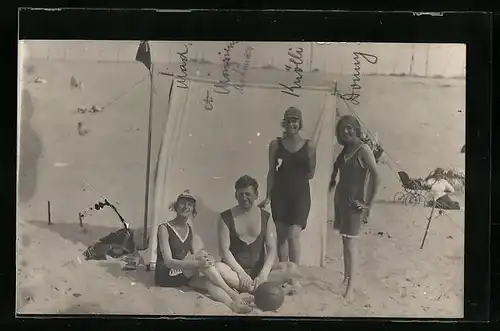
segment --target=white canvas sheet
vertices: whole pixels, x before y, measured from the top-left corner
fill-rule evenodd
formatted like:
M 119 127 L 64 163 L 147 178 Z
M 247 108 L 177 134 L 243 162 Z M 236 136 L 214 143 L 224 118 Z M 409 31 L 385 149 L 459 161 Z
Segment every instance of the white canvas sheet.
M 245 174 L 255 177 L 260 185 L 259 202 L 265 197 L 269 142 L 282 134 L 281 121 L 284 111 L 292 105 L 302 110 L 304 123 L 302 135 L 306 138 L 310 138 L 317 147 L 317 165 L 315 178 L 311 182 L 312 205 L 307 228 L 303 234 L 301 265 L 322 266 L 325 256 L 328 210 L 328 184 L 333 162 L 335 97 L 325 90 L 301 89 L 299 98 L 285 94 L 275 87 L 260 87 L 246 86 L 243 93 L 233 90 L 227 95 L 210 93 L 213 100 L 213 111 L 204 110 L 207 91 L 213 91 L 210 82 L 188 81 L 188 89 L 178 88 L 174 85 L 170 100 L 168 117 L 161 146 L 154 182 L 153 195 L 150 200 L 151 209 L 149 251 L 145 259 L 147 263 L 155 261 L 157 241 L 156 232 L 158 224 L 172 219 L 176 215 L 167 208 L 181 191 L 188 189 L 198 197 L 198 215 L 193 221 L 194 229 L 201 237 L 207 249 L 218 257 L 217 232 L 217 219 L 220 212 L 235 205 L 234 184 L 238 177 Z

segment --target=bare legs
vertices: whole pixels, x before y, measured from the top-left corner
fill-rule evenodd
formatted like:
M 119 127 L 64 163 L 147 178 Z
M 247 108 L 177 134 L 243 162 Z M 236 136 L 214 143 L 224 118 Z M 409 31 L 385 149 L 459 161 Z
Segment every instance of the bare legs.
M 350 269 L 350 251 L 348 251 L 347 245 L 346 241 L 349 239 L 346 237 L 342 236 L 343 252 L 343 254 L 344 270 L 342 283 L 346 285 L 349 278 L 348 274 Z
M 203 269 L 202 272 L 207 278 L 209 281 L 226 292 L 230 297 L 232 300 L 236 300 L 238 298 L 239 294 L 225 282 L 218 269 L 214 266 L 212 267 Z
M 299 279 L 305 277 L 299 272 L 298 265 L 292 262 L 281 262 L 274 266 L 268 278 L 269 281 L 277 282 L 282 284 L 286 295 L 292 295 L 296 294 L 302 290 L 302 286 Z
M 292 225 L 288 227 L 288 243 L 289 257 L 289 261 L 296 264 L 299 264 L 301 248 L 300 236 L 302 231 L 301 227 L 296 225 Z
M 300 260 L 301 245 L 300 238 L 302 230 L 301 226 L 293 225 L 290 226 L 280 222 L 276 222 L 277 237 L 278 249 L 278 258 L 281 263 L 286 263 L 290 262 L 298 265 Z M 287 282 L 289 289 L 285 288 L 286 292 L 290 294 L 298 292 L 302 286 L 297 278 L 293 278 Z
M 356 238 L 351 238 L 343 236 L 342 239 L 343 243 L 344 261 L 344 283 L 346 283 L 346 290 L 344 296 L 347 300 L 351 300 L 353 295 L 352 290 L 354 286 L 355 282 L 355 276 L 358 259 L 358 255 Z
M 278 252 L 278 258 L 280 262 L 288 262 L 289 260 L 289 255 L 288 234 L 288 226 L 283 223 L 277 222 L 275 223 L 276 227 L 277 236 Z
M 215 266 L 224 280 L 231 288 L 239 290 L 240 286 L 240 281 L 238 276 L 229 266 L 224 263 L 220 262 L 217 262 Z
M 226 283 L 217 268 L 214 266 L 202 270 L 204 277 L 196 276 L 190 279 L 189 286 L 198 290 L 207 291 L 214 300 L 223 303 L 236 313 L 249 313 L 252 309 L 242 303 L 239 293 L 237 292 Z
M 292 262 L 299 265 L 301 248 L 300 236 L 302 232 L 302 227 L 295 225 L 290 226 L 283 223 L 276 222 L 277 237 L 278 249 L 278 258 L 280 262 Z
M 268 277 L 268 281 L 276 282 L 285 285 L 284 287 L 285 293 L 290 295 L 297 293 L 300 289 L 300 285 L 295 285 L 296 281 L 301 276 L 299 271 L 297 267 L 294 263 L 288 262 L 283 262 L 273 266 L 273 267 Z M 239 279 L 237 274 L 227 265 L 221 262 L 217 262 L 216 266 L 225 282 L 234 289 L 239 290 Z

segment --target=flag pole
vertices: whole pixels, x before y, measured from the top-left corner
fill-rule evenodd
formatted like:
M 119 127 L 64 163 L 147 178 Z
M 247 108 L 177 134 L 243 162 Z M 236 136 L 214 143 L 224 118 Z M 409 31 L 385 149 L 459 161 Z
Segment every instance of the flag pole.
M 148 145 L 147 150 L 146 171 L 145 194 L 144 224 L 143 245 L 144 249 L 147 249 L 147 242 L 148 234 L 147 227 L 148 223 L 149 205 L 149 198 L 150 176 L 151 150 L 152 130 L 152 123 L 153 101 L 153 71 L 153 65 L 151 62 L 151 68 L 149 72 L 150 76 L 150 95 L 149 108 L 148 131 Z

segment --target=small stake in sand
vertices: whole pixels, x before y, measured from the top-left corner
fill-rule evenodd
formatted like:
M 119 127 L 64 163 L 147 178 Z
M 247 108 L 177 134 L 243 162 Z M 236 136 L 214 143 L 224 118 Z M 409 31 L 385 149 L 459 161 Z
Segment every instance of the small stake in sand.
M 430 215 L 428 219 L 428 221 L 425 233 L 421 244 L 420 249 L 423 249 L 424 244 L 429 230 L 430 224 L 432 219 L 436 204 L 436 202 L 437 201 L 433 200 L 432 205 L 432 209 Z
M 48 201 L 48 223 L 49 225 L 53 224 L 51 222 L 51 208 L 50 201 Z

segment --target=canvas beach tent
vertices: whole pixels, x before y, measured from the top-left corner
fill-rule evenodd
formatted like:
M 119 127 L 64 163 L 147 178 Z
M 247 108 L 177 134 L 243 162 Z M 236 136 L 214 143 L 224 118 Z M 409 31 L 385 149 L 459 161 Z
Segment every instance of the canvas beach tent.
M 141 41 L 135 60 L 144 64 L 150 74 L 150 98 L 144 223 L 144 243 L 148 242 L 148 249 L 144 259 L 145 264 L 154 263 L 156 259 L 158 225 L 173 218 L 175 214 L 168 208 L 180 192 L 188 189 L 197 196 L 197 216 L 192 222 L 194 229 L 201 237 L 206 248 L 214 255 L 218 255 L 217 221 L 220 213 L 236 204 L 234 196 L 234 184 L 238 177 L 245 174 L 255 177 L 260 185 L 260 199 L 265 197 L 269 142 L 282 134 L 281 122 L 284 111 L 292 105 L 303 111 L 303 137 L 311 139 L 317 150 L 317 164 L 315 177 L 311 182 L 311 208 L 307 227 L 302 236 L 303 243 L 301 265 L 322 266 L 326 255 L 327 220 L 332 218 L 333 202 L 328 192 L 328 185 L 333 165 L 336 100 L 330 88 L 322 87 L 302 87 L 296 96 L 280 92 L 284 88 L 278 85 L 245 84 L 236 89 L 232 86 L 225 85 L 216 89 L 228 93 L 218 94 L 214 92 L 215 81 L 183 76 L 180 86 L 170 74 L 171 81 L 166 112 L 166 123 L 163 132 L 152 132 L 152 117 L 154 81 L 154 72 L 149 41 Z M 266 44 L 266 50 L 273 46 L 285 55 L 290 45 Z M 158 150 L 152 150 L 152 135 L 161 135 L 161 142 Z M 151 153 L 157 154 L 156 162 L 151 162 Z M 236 43 L 232 42 L 225 50 L 232 49 Z
M 187 88 L 179 88 L 172 82 L 168 105 L 166 126 L 161 134 L 163 138 L 159 150 L 151 153 L 159 153 L 151 181 L 153 186 L 149 200 L 149 217 L 147 227 L 149 231 L 149 247 L 144 259 L 146 264 L 156 262 L 157 226 L 173 218 L 175 214 L 168 208 L 180 192 L 189 189 L 198 199 L 198 215 L 192 222 L 194 229 L 201 237 L 207 249 L 218 257 L 217 218 L 222 211 L 235 205 L 234 184 L 238 177 L 247 174 L 257 179 L 260 186 L 259 201 L 265 197 L 266 179 L 268 168 L 268 147 L 271 140 L 282 134 L 281 122 L 285 110 L 292 105 L 302 110 L 304 123 L 302 134 L 317 146 L 317 164 L 315 177 L 311 182 L 311 193 L 312 203 L 307 227 L 303 234 L 301 265 L 320 266 L 324 264 L 327 235 L 327 219 L 332 208 L 328 193 L 328 185 L 333 165 L 333 159 L 336 101 L 335 96 L 326 88 L 302 88 L 299 97 L 283 94 L 279 85 L 245 85 L 243 93 L 233 89 L 229 94 L 212 94 L 214 81 L 192 78 L 186 80 Z M 212 100 L 212 109 L 207 111 L 207 90 Z

